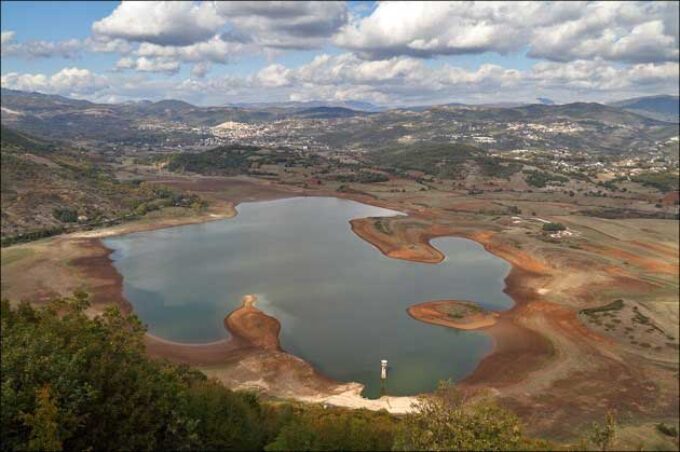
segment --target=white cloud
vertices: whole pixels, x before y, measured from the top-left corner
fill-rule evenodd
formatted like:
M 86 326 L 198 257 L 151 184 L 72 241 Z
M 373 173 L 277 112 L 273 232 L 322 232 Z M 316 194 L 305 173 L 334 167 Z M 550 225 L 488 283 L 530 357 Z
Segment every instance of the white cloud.
M 279 64 L 272 64 L 261 70 L 256 74 L 255 79 L 261 86 L 269 88 L 286 86 L 291 84 L 290 76 L 291 70 Z
M 67 67 L 49 77 L 43 74 L 28 74 L 10 73 L 2 76 L 1 81 L 3 87 L 26 91 L 37 91 L 47 93 L 54 93 L 69 96 L 79 97 L 96 95 L 96 94 L 109 88 L 109 82 L 107 78 L 93 73 L 89 70 L 75 67 Z
M 251 46 L 240 42 L 228 41 L 223 40 L 221 36 L 215 35 L 209 40 L 186 46 L 164 46 L 148 43 L 142 43 L 135 52 L 136 55 L 143 57 L 163 58 L 195 63 L 200 62 L 208 62 L 225 64 L 233 57 L 245 53 L 249 50 L 254 50 Z
M 27 58 L 48 58 L 52 57 L 71 58 L 75 58 L 79 56 L 83 47 L 83 43 L 77 39 L 72 39 L 60 41 L 52 41 L 36 40 L 24 42 L 17 42 L 14 40 L 15 32 L 11 31 L 4 31 L 2 34 L 2 45 L 1 49 L 3 57 L 12 56 Z
M 441 54 L 457 54 L 490 51 L 505 52 L 521 47 L 523 40 L 523 30 L 517 13 L 532 6 L 511 3 L 429 2 L 385 2 L 379 4 L 371 15 L 347 26 L 335 37 L 335 44 L 377 58 L 395 55 L 427 56 Z
M 2 56 L 7 57 L 11 56 L 30 59 L 39 58 L 49 58 L 58 57 L 72 59 L 80 57 L 83 51 L 88 51 L 102 53 L 120 53 L 124 54 L 130 52 L 132 47 L 128 42 L 120 39 L 110 40 L 106 40 L 87 38 L 83 40 L 73 39 L 58 41 L 54 41 L 34 40 L 22 42 L 17 42 L 14 40 L 15 34 L 13 31 L 2 32 Z
M 653 62 L 676 61 L 678 57 L 678 2 L 596 2 L 584 5 L 578 18 L 536 28 L 530 43 L 529 56 L 557 61 L 569 61 L 579 59 L 602 59 L 627 62 Z
M 476 72 L 446 65 L 435 68 L 428 67 L 422 60 L 411 57 L 393 57 L 385 60 L 371 61 L 363 60 L 352 54 L 347 53 L 335 56 L 319 55 L 307 64 L 295 69 L 289 69 L 279 64 L 271 65 L 259 72 L 255 78 L 262 86 L 268 87 L 301 84 L 338 86 L 355 84 L 390 87 L 409 86 L 414 88 L 431 90 L 450 85 L 494 83 L 500 85 L 509 85 L 521 78 L 519 71 L 488 64 L 482 65 Z
M 118 61 L 120 69 L 136 69 L 141 72 L 117 72 L 100 75 L 81 68 L 67 68 L 53 75 L 11 73 L 2 76 L 2 86 L 7 88 L 70 95 L 96 101 L 177 98 L 201 105 L 221 105 L 234 102 L 253 102 L 293 100 L 363 100 L 387 105 L 432 104 L 451 102 L 479 102 L 532 101 L 538 96 L 549 97 L 559 102 L 607 100 L 660 93 L 677 94 L 680 65 L 675 62 L 622 65 L 600 60 L 578 60 L 570 62 L 540 62 L 525 70 L 519 70 L 486 63 L 473 70 L 444 64 L 431 66 L 421 59 L 410 57 L 395 57 L 374 61 L 363 60 L 355 55 L 348 53 L 339 55 L 319 55 L 312 61 L 299 67 L 289 67 L 274 63 L 250 76 L 205 76 L 208 68 L 197 62 L 189 79 L 156 79 L 143 71 L 175 71 L 172 62 L 156 61 L 149 57 L 127 56 Z
M 95 36 L 106 37 L 112 39 L 120 38 L 131 41 L 146 42 L 163 45 L 179 46 L 193 44 L 210 38 L 224 24 L 224 20 L 216 13 L 213 2 L 196 3 L 188 1 L 133 2 L 123 2 L 108 16 L 94 23 L 92 29 Z
M 2 31 L 0 34 L 0 41 L 1 45 L 5 45 L 10 43 L 14 38 L 15 32 L 13 31 Z
M 119 60 L 116 65 L 116 69 L 122 70 L 126 69 L 130 69 L 142 72 L 152 72 L 159 73 L 174 74 L 178 72 L 180 67 L 179 62 L 162 58 L 157 58 L 137 57 L 139 58 L 124 57 Z
M 99 39 L 90 37 L 85 39 L 86 48 L 90 51 L 100 53 L 112 53 L 127 54 L 131 52 L 132 46 L 129 42 L 123 39 Z
M 244 2 L 216 2 L 217 12 L 238 31 L 263 47 L 284 48 L 312 48 L 322 46 L 340 27 L 346 23 L 348 16 L 346 3 L 337 1 L 311 2 L 298 1 Z
M 424 56 L 493 52 L 499 53 L 521 52 L 528 47 L 530 56 L 559 61 L 600 58 L 614 61 L 637 62 L 657 62 L 678 60 L 678 2 L 381 2 L 369 16 L 357 19 L 343 28 L 333 39 L 337 45 L 354 51 L 366 58 L 378 59 L 398 55 Z
M 528 70 L 523 71 L 492 64 L 483 64 L 473 71 L 445 64 L 435 67 L 427 66 L 423 60 L 411 57 L 396 57 L 374 61 L 363 60 L 355 55 L 348 53 L 336 56 L 320 55 L 309 63 L 297 68 L 288 68 L 279 64 L 270 65 L 256 74 L 252 82 L 265 89 L 286 89 L 292 99 L 315 99 L 340 100 L 368 98 L 390 103 L 429 102 L 440 102 L 444 100 L 484 99 L 488 102 L 499 100 L 499 96 L 504 96 L 505 100 L 534 99 L 536 95 L 535 90 L 539 89 L 548 94 L 555 93 L 555 97 L 573 99 L 575 94 L 584 97 L 605 95 L 619 91 L 626 92 L 638 90 L 654 93 L 663 92 L 677 92 L 678 63 L 655 64 L 649 63 L 621 67 L 601 60 L 580 60 L 568 63 L 550 62 L 538 63 Z
M 208 62 L 199 62 L 194 65 L 191 71 L 192 78 L 204 78 L 210 70 L 212 65 Z

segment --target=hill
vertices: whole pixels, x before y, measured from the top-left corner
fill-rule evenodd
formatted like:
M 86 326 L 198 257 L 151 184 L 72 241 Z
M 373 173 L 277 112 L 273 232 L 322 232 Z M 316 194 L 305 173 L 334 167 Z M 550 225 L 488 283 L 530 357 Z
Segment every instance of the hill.
M 259 104 L 246 106 L 200 107 L 178 100 L 146 101 L 117 104 L 100 104 L 51 95 L 2 90 L 2 124 L 33 135 L 116 151 L 122 148 L 136 151 L 162 149 L 169 151 L 230 143 L 214 139 L 212 127 L 227 122 L 247 124 L 251 141 L 244 144 L 302 146 L 313 144 L 322 149 L 375 148 L 375 143 L 388 144 L 402 141 L 455 142 L 500 150 L 529 149 L 563 149 L 580 152 L 618 154 L 656 148 L 679 133 L 677 125 L 650 117 L 643 110 L 583 102 L 560 105 L 537 104 L 527 105 L 473 105 L 454 104 L 373 112 L 362 111 L 337 105 L 319 105 L 312 103 Z M 651 109 L 650 101 L 659 108 L 660 100 L 642 99 L 631 105 Z M 240 133 L 229 138 L 243 140 L 245 135 Z
M 680 120 L 680 96 L 660 95 L 658 96 L 652 96 L 632 98 L 610 103 L 608 104 L 611 106 L 624 109 L 631 112 L 657 120 L 678 123 Z
M 0 143 L 1 175 L 0 193 L 2 205 L 2 245 L 48 236 L 78 227 L 85 228 L 122 221 L 166 206 L 188 206 L 198 200 L 194 197 L 177 194 L 168 190 L 134 182 L 119 182 L 99 156 L 77 149 L 71 149 L 60 143 L 37 138 L 2 126 Z
M 352 117 L 354 116 L 367 114 L 367 113 L 341 107 L 333 107 L 321 106 L 302 110 L 295 113 L 294 117 L 309 119 L 319 119 L 342 118 Z

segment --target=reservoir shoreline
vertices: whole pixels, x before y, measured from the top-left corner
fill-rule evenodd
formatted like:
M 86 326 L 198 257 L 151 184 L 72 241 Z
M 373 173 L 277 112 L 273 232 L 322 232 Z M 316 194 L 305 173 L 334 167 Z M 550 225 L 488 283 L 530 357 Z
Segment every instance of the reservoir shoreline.
M 517 293 L 508 283 L 521 283 L 522 278 L 511 278 L 516 264 L 510 261 L 513 266 L 505 281 L 506 291 L 517 305 L 499 316 L 499 326 L 484 330 L 493 338 L 493 348 L 478 364 L 474 371 L 460 382 L 461 387 L 479 386 L 489 380 L 489 375 L 508 375 L 499 369 L 507 367 L 509 354 L 513 359 L 513 367 L 526 373 L 544 363 L 540 358 L 551 355 L 552 351 L 540 335 L 531 333 L 512 322 L 511 317 L 504 318 L 523 302 L 521 293 Z M 379 232 L 365 219 L 351 219 L 350 225 L 355 234 L 377 248 L 387 257 L 415 262 L 438 263 L 444 259 L 444 255 L 429 243 L 431 239 L 448 236 L 467 238 L 483 245 L 486 250 L 497 256 L 489 241 L 493 234 L 489 232 L 468 233 L 445 227 L 437 226 L 427 229 L 420 228 L 423 218 L 416 212 L 406 212 L 406 220 L 415 222 L 416 227 L 403 229 L 390 240 L 379 237 Z M 131 306 L 123 294 L 122 279 L 116 270 L 110 257 L 112 251 L 103 244 L 100 238 L 130 233 L 204 222 L 233 217 L 238 214 L 236 209 L 237 203 L 232 203 L 224 213 L 207 215 L 170 222 L 149 223 L 142 225 L 128 224 L 105 230 L 76 234 L 76 238 L 86 241 L 83 246 L 100 249 L 85 261 L 73 262 L 81 269 L 100 279 L 108 279 L 116 289 L 117 296 L 111 297 L 113 290 L 107 290 L 105 294 L 95 291 L 94 297 L 102 301 L 105 296 L 115 300 L 125 312 L 131 312 Z M 149 355 L 195 366 L 218 366 L 222 363 L 232 361 L 236 356 L 261 355 L 262 348 L 236 339 L 207 344 L 189 344 L 169 341 L 147 334 L 146 341 Z M 345 386 L 321 374 L 306 363 L 317 381 L 313 383 L 297 382 L 288 394 L 294 397 L 308 393 L 304 386 L 322 387 L 328 393 L 337 393 L 337 387 Z M 360 196 L 346 195 L 333 197 L 351 200 L 378 207 L 404 211 L 403 208 Z M 509 379 L 494 378 L 493 384 L 511 383 Z M 501 249 L 501 257 L 507 261 L 508 249 Z M 302 193 L 291 193 L 277 198 L 294 197 Z M 288 362 L 284 365 L 294 367 L 300 365 Z M 272 199 L 265 195 L 261 200 Z M 261 360 L 273 358 L 261 356 Z M 238 382 L 230 381 L 230 386 Z

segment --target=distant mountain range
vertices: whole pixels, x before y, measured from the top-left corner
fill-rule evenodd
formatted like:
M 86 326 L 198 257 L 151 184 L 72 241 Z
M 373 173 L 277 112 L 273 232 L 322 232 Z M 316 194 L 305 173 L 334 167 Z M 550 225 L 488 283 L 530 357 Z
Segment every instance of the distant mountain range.
M 271 108 L 284 109 L 294 109 L 298 110 L 322 107 L 335 107 L 366 112 L 377 112 L 386 110 L 386 108 L 375 105 L 369 102 L 359 101 L 314 101 L 300 102 L 290 101 L 288 102 L 256 103 L 232 103 L 231 106 L 252 109 L 267 109 Z
M 660 95 L 656 96 L 652 96 L 632 98 L 610 103 L 608 105 L 619 108 L 622 108 L 640 115 L 652 118 L 657 120 L 677 123 L 680 122 L 680 97 L 667 95 Z
M 114 104 L 101 104 L 59 96 L 2 89 L 1 106 L 2 124 L 36 136 L 52 139 L 95 141 L 108 144 L 115 142 L 136 146 L 158 146 L 180 138 L 182 143 L 195 142 L 198 135 L 207 136 L 199 127 L 213 127 L 226 122 L 236 122 L 254 124 L 285 120 L 331 120 L 323 123 L 308 121 L 300 123 L 295 134 L 302 134 L 332 148 L 367 148 L 405 141 L 450 141 L 464 140 L 477 143 L 493 143 L 495 149 L 520 149 L 529 147 L 573 149 L 602 152 L 622 152 L 651 146 L 678 134 L 678 97 L 658 96 L 622 101 L 607 105 L 587 101 L 551 106 L 549 98 L 534 104 L 505 103 L 482 105 L 453 104 L 393 109 L 378 112 L 368 111 L 370 104 L 356 105 L 366 109 L 360 110 L 338 105 L 309 102 L 231 105 L 219 107 L 201 107 L 179 100 L 143 101 Z

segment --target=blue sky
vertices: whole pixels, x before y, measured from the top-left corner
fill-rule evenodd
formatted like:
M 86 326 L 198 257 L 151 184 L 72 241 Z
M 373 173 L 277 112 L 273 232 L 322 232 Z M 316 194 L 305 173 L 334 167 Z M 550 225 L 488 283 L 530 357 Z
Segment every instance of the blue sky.
M 281 3 L 218 2 L 28 2 L 2 1 L 2 87 L 38 91 L 108 102 L 138 99 L 180 98 L 198 104 L 301 100 L 322 100 L 330 102 L 358 100 L 387 105 L 457 102 L 531 101 L 546 96 L 562 103 L 577 100 L 608 100 L 659 93 L 678 94 L 678 2 L 591 2 L 579 4 L 556 2 L 505 3 L 313 2 Z

